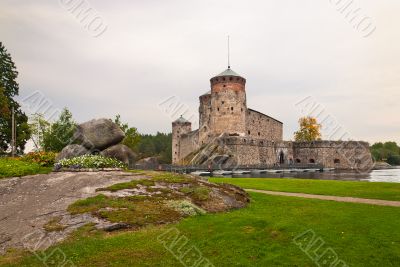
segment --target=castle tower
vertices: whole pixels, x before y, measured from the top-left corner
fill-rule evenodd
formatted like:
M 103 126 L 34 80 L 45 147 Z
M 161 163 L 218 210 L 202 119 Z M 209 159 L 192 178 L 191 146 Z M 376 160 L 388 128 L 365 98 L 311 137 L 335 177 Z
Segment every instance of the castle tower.
M 199 97 L 200 106 L 199 107 L 199 144 L 200 146 L 208 142 L 208 135 L 210 134 L 210 130 L 211 110 L 211 91 L 209 91 Z
M 185 134 L 191 132 L 191 122 L 185 119 L 182 116 L 176 120 L 172 123 L 172 163 L 174 164 L 178 164 L 181 159 L 180 156 L 180 139 L 182 134 Z
M 242 136 L 246 135 L 246 113 L 247 109 L 245 88 L 246 80 L 228 67 L 228 69 L 211 79 L 211 111 L 210 130 L 213 135 L 218 135 L 222 133 L 237 134 Z

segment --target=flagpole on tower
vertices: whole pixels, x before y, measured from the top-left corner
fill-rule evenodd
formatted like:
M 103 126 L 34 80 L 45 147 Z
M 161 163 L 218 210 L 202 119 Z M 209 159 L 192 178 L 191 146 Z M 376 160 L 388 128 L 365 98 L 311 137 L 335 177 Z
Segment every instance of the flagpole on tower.
M 230 37 L 228 34 L 228 69 L 230 69 Z

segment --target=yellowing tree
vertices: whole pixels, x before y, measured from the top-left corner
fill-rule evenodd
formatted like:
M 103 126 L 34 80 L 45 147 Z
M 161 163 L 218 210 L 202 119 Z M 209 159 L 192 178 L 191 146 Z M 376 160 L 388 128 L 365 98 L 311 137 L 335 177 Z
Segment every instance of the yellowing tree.
M 318 123 L 316 118 L 310 117 L 303 117 L 299 119 L 299 123 L 300 127 L 299 131 L 298 131 L 294 133 L 294 137 L 295 141 L 310 141 L 321 140 L 321 135 L 320 131 L 321 129 L 321 125 L 319 124 Z

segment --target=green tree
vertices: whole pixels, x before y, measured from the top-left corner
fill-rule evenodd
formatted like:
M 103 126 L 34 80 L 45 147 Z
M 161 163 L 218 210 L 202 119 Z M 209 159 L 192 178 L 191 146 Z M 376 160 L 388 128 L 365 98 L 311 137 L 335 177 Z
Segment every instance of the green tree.
M 115 119 L 114 120 L 115 123 L 120 126 L 120 127 L 125 134 L 125 137 L 121 144 L 123 144 L 135 151 L 137 145 L 140 141 L 141 137 L 137 130 L 137 128 L 133 127 L 128 127 L 130 126 L 126 123 L 122 123 L 121 120 L 120 115 L 116 115 Z
M 141 140 L 138 144 L 135 150 L 139 155 L 140 158 L 153 157 L 157 157 L 160 163 L 172 163 L 172 133 L 167 134 L 158 132 L 154 135 L 147 134 L 141 135 Z
M 73 136 L 76 128 L 76 124 L 74 120 L 70 111 L 66 108 L 64 108 L 59 117 L 59 118 L 46 129 L 43 134 L 43 141 L 41 145 L 45 151 L 51 151 L 58 152 L 62 150 L 66 145 L 73 143 Z
M 31 140 L 33 141 L 36 151 L 40 151 L 44 150 L 44 144 L 43 140 L 44 134 L 48 131 L 51 124 L 45 119 L 43 114 L 35 113 L 30 119 L 29 127 L 30 127 L 32 135 L 31 136 Z
M 27 140 L 29 140 L 31 134 L 28 122 L 28 117 L 21 111 L 20 106 L 14 98 L 19 92 L 19 86 L 16 80 L 18 75 L 15 64 L 12 60 L 11 56 L 7 51 L 2 43 L 0 41 L 0 107 L 1 111 L 0 116 L 0 153 L 4 153 L 10 149 L 12 132 L 11 127 L 11 111 L 13 107 L 15 111 L 15 115 L 17 134 L 16 144 L 17 146 L 17 153 L 23 153 Z
M 396 142 L 389 142 L 381 143 L 383 142 L 379 142 L 374 144 L 370 147 L 370 149 L 371 153 L 375 161 L 384 161 L 390 164 L 399 165 L 396 163 L 397 161 L 398 156 L 400 156 L 400 148 L 397 144 Z
M 318 123 L 316 118 L 310 117 L 303 117 L 299 119 L 299 124 L 300 128 L 299 131 L 298 131 L 294 133 L 294 137 L 295 141 L 303 142 L 307 141 L 308 142 L 317 140 L 321 140 L 321 135 L 320 131 L 321 129 L 321 125 L 319 124 Z

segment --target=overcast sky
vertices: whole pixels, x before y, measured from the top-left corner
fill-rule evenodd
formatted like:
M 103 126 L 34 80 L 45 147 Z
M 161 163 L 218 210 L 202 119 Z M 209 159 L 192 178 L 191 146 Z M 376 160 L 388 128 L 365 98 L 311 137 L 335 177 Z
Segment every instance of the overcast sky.
M 284 139 L 292 139 L 299 117 L 307 114 L 307 107 L 296 104 L 303 99 L 313 99 L 318 107 L 323 107 L 321 120 L 329 116 L 331 128 L 337 127 L 346 132 L 346 139 L 365 140 L 370 142 L 392 140 L 400 142 L 400 34 L 400 2 L 396 0 L 359 0 L 352 3 L 348 0 L 264 0 L 256 1 L 210 0 L 195 1 L 191 0 L 102 1 L 64 0 L 38 0 L 32 1 L 0 0 L 0 39 L 11 54 L 19 70 L 20 99 L 26 101 L 27 97 L 38 91 L 57 110 L 68 107 L 78 122 L 101 117 L 113 117 L 117 114 L 142 133 L 170 132 L 172 120 L 179 115 L 170 111 L 176 103 L 188 108 L 187 117 L 197 118 L 198 96 L 209 90 L 209 79 L 227 68 L 227 35 L 231 36 L 231 68 L 247 79 L 247 102 L 250 107 L 284 122 Z M 81 2 L 81 7 L 92 7 L 86 20 L 79 16 L 79 9 L 71 8 Z M 325 129 L 325 138 L 330 138 L 329 129 Z

